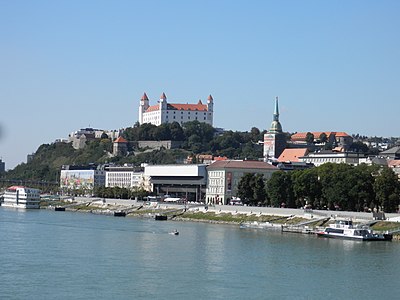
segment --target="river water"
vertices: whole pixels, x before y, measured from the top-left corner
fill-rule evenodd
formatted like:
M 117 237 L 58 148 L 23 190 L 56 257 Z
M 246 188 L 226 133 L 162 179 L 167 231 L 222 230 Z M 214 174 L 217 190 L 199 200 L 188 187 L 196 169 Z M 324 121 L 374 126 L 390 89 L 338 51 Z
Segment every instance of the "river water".
M 130 218 L 119 218 L 82 213 L 60 212 L 45 210 L 14 210 L 0 207 L 0 299 L 337 299 L 341 298 L 356 299 L 398 299 L 400 271 L 400 242 L 363 242 L 336 240 L 297 234 L 240 229 L 236 226 L 201 223 L 164 221 Z M 175 236 L 167 233 L 177 228 L 181 235 Z

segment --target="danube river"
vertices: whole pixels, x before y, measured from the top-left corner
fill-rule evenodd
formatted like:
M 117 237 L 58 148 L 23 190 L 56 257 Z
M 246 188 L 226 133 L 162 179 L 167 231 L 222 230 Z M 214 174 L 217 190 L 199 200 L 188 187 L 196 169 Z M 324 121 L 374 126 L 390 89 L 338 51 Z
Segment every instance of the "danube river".
M 60 212 L 45 210 L 14 210 L 0 207 L 0 299 L 341 299 L 398 299 L 400 292 L 398 282 L 400 275 L 400 242 L 361 242 L 325 239 L 312 236 L 241 229 L 236 226 L 186 222 L 160 221 L 131 218 L 119 218 L 82 213 Z M 177 228 L 181 235 L 175 236 L 167 233 Z

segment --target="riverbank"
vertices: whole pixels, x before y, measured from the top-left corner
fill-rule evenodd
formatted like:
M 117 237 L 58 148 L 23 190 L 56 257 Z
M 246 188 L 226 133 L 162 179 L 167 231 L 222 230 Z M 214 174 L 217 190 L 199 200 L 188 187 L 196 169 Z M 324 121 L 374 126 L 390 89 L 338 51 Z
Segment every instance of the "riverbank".
M 180 204 L 160 203 L 150 203 L 132 200 L 90 198 L 82 197 L 76 197 L 76 198 L 57 202 L 53 201 L 40 203 L 42 208 L 55 209 L 55 207 L 64 207 L 66 211 L 82 212 L 107 215 L 115 215 L 116 212 L 123 212 L 122 216 L 145 218 L 154 218 L 156 214 L 166 216 L 168 220 L 180 221 L 203 222 L 219 224 L 225 224 L 238 225 L 242 223 L 254 222 L 263 223 L 267 222 L 278 226 L 285 225 L 295 225 L 306 222 L 310 222 L 309 227 L 323 226 L 325 218 L 338 219 L 336 218 L 352 219 L 354 223 L 365 224 L 375 222 L 370 226 L 376 231 L 392 231 L 400 228 L 400 222 L 391 222 L 390 219 L 399 220 L 400 214 L 387 214 L 386 216 L 389 220 L 374 222 L 373 213 L 333 211 L 327 211 L 295 209 L 264 207 L 234 206 L 224 206 L 220 205 L 212 206 L 207 206 L 195 203 L 184 205 Z M 395 235 L 395 240 L 400 240 L 400 235 Z

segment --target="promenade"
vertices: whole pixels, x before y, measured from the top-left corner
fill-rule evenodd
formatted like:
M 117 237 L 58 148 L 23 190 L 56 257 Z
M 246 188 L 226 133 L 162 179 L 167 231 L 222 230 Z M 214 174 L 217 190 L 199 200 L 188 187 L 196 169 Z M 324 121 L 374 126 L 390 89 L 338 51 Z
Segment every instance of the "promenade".
M 188 204 L 188 205 L 169 203 L 159 203 L 149 207 L 162 210 L 174 208 L 179 209 L 184 209 L 185 207 L 189 210 L 193 210 L 206 212 L 223 213 L 256 215 L 295 216 L 307 219 L 330 217 L 335 218 L 347 218 L 362 221 L 369 221 L 373 220 L 373 214 L 364 212 L 335 211 L 329 210 L 310 210 L 286 208 L 262 207 L 227 205 L 222 205 L 208 206 L 196 204 Z M 75 201 L 83 203 L 90 202 L 109 205 L 109 206 L 122 207 L 127 207 L 147 206 L 146 202 L 133 200 L 117 199 L 88 198 L 86 197 L 75 197 Z M 400 213 L 384 213 L 387 219 L 400 222 Z

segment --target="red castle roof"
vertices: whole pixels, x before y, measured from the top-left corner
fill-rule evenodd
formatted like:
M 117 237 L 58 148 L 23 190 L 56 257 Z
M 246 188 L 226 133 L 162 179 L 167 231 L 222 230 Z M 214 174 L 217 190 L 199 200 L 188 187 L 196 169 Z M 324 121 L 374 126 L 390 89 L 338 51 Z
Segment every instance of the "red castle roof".
M 114 142 L 115 143 L 127 143 L 128 141 L 122 137 L 121 136 L 117 138 Z

